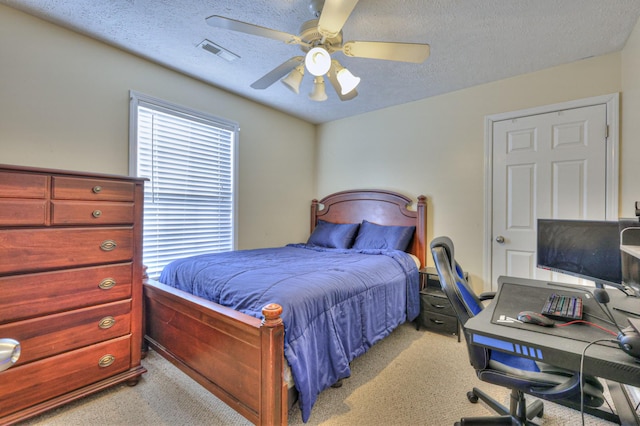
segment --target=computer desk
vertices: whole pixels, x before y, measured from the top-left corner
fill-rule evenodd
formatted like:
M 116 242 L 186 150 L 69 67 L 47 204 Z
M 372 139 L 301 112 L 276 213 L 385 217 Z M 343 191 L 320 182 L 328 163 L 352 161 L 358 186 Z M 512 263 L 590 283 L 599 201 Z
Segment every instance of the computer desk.
M 499 288 L 494 301 L 464 325 L 466 336 L 472 343 L 489 348 L 515 354 L 546 363 L 579 372 L 583 352 L 589 343 L 597 339 L 616 339 L 611 335 L 592 326 L 580 324 L 563 327 L 549 327 L 513 322 L 497 322 L 502 314 L 506 319 L 517 318 L 518 312 L 526 310 L 540 312 L 547 297 L 553 292 L 564 295 L 580 295 L 583 299 L 583 319 L 598 324 L 617 333 L 615 326 L 606 322 L 604 311 L 589 292 L 584 292 L 584 287 L 546 281 L 504 276 L 498 279 Z M 588 347 L 584 356 L 583 372 L 606 380 L 622 424 L 639 425 L 640 421 L 626 389 L 622 384 L 640 387 L 640 361 L 623 352 L 617 345 L 610 343 L 597 343 Z M 618 324 L 623 328 L 629 325 L 626 315 L 616 308 L 640 314 L 640 299 L 626 296 L 620 290 L 607 288 L 611 300 L 608 305 Z

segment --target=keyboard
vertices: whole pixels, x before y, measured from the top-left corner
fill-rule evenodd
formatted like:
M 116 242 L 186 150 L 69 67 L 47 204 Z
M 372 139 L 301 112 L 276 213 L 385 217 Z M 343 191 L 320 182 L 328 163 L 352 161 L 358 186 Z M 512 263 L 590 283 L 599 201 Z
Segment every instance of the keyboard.
M 541 311 L 542 314 L 550 318 L 561 321 L 569 321 L 582 319 L 582 313 L 583 305 L 581 297 L 559 295 L 554 293 L 548 297 L 548 298 L 544 306 Z

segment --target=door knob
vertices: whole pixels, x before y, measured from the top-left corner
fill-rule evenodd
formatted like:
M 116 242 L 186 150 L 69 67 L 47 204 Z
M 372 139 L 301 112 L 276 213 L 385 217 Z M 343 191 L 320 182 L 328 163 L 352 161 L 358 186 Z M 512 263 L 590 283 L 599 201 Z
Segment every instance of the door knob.
M 497 236 L 495 240 L 498 244 L 504 244 L 505 240 L 506 239 L 502 236 Z

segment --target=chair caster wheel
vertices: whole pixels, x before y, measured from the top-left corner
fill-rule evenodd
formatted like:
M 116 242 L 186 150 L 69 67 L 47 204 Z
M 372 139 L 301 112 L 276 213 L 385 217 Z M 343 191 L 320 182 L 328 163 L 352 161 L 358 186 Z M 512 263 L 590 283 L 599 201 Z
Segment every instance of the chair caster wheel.
M 473 391 L 469 391 L 468 393 L 467 391 L 467 396 L 468 400 L 472 403 L 477 403 L 478 401 L 478 397 Z

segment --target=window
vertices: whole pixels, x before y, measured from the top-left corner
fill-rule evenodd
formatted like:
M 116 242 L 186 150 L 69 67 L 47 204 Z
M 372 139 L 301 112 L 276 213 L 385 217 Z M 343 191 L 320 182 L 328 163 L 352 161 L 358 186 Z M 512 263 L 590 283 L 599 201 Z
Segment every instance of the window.
M 230 251 L 234 249 L 235 185 L 235 155 L 238 132 L 237 124 L 142 95 L 131 91 L 130 116 L 130 174 L 150 179 L 145 184 L 144 201 L 143 260 L 150 278 L 157 278 L 165 265 L 175 259 L 205 253 Z

